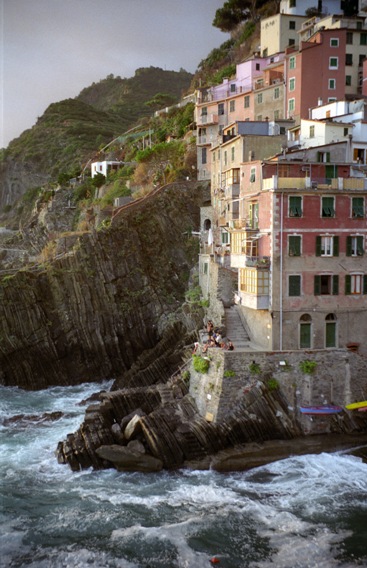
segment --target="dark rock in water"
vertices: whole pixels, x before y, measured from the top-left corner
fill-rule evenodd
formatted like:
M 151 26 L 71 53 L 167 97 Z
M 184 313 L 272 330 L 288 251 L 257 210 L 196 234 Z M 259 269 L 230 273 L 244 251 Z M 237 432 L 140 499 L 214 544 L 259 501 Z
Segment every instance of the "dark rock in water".
M 100 396 L 107 391 L 103 390 L 96 393 L 94 393 L 86 399 L 84 399 L 78 403 L 78 406 L 83 406 L 88 404 L 91 402 L 100 401 Z
M 143 454 L 142 452 L 132 450 L 131 448 L 115 445 L 111 445 L 107 446 L 102 446 L 96 450 L 97 455 L 104 460 L 111 462 L 118 471 L 133 472 L 157 472 L 161 470 L 163 466 L 161 460 L 147 454 Z
M 22 426 L 26 426 L 30 424 L 41 423 L 58 420 L 64 416 L 64 413 L 60 411 L 54 411 L 56 412 L 47 413 L 47 412 L 40 415 L 29 415 L 25 414 L 15 415 L 11 417 L 2 419 L 2 423 L 5 427 L 11 424 L 17 424 Z

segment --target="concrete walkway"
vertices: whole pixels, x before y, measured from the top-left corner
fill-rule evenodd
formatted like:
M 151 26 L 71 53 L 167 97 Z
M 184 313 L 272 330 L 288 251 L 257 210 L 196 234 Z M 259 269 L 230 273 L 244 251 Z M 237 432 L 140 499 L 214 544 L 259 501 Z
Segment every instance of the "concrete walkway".
M 225 309 L 225 315 L 226 335 L 227 339 L 231 340 L 234 346 L 236 351 L 249 351 L 258 350 L 259 348 L 251 342 L 247 332 L 243 325 L 241 318 L 238 311 L 240 309 L 235 305 Z

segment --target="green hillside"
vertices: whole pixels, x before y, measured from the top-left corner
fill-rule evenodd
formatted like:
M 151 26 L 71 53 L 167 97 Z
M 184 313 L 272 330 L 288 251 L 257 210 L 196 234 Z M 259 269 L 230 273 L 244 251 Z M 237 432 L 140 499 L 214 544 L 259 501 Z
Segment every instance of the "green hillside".
M 185 71 L 175 72 L 151 67 L 137 70 L 134 77 L 127 79 L 115 78 L 111 76 L 83 90 L 78 97 L 51 104 L 33 127 L 23 132 L 21 136 L 11 142 L 5 152 L 5 159 L 26 163 L 41 173 L 50 175 L 53 180 L 62 172 L 68 172 L 72 175 L 79 170 L 92 154 L 132 126 L 144 116 L 151 116 L 155 109 L 178 101 L 191 82 L 193 76 Z

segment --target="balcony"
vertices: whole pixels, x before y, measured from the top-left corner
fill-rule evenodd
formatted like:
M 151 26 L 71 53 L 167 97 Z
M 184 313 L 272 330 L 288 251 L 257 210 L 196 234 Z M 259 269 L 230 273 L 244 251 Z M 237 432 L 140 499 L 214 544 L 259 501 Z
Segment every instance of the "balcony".
M 225 199 L 234 199 L 239 197 L 240 188 L 240 184 L 238 183 L 234 183 L 229 185 L 225 188 L 225 193 L 224 195 Z
M 218 114 L 210 113 L 209 114 L 205 114 L 198 116 L 197 121 L 197 126 L 199 126 L 211 124 L 218 124 Z
M 252 267 L 260 269 L 267 269 L 267 271 L 270 267 L 270 258 L 268 257 L 262 256 L 264 257 L 256 256 L 254 257 L 246 256 L 245 265 L 247 267 Z

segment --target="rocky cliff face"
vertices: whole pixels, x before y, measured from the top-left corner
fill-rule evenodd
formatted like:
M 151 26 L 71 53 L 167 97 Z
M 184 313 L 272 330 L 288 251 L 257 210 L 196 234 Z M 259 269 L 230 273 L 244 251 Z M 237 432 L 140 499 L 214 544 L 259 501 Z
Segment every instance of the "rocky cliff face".
M 120 212 L 109 228 L 81 236 L 72 250 L 58 259 L 28 271 L 24 270 L 2 278 L 0 285 L 0 383 L 30 389 L 44 388 L 50 385 L 64 385 L 116 377 L 123 383 L 124 374 L 134 365 L 134 372 L 147 368 L 156 359 L 148 351 L 162 342 L 167 346 L 162 351 L 159 364 L 146 382 L 160 380 L 163 370 L 167 378 L 181 361 L 181 346 L 193 340 L 193 333 L 203 314 L 190 314 L 182 307 L 191 269 L 197 263 L 198 241 L 189 232 L 199 227 L 199 208 L 207 191 L 203 185 L 193 182 L 173 184 L 161 190 L 154 198 L 147 198 Z

